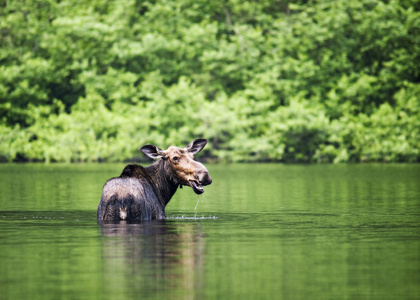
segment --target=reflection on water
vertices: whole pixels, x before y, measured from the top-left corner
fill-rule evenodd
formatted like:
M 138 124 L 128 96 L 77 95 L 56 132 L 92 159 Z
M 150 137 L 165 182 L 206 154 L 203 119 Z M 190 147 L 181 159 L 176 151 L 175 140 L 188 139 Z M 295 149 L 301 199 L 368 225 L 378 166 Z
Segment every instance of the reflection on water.
M 128 290 L 134 295 L 144 295 L 160 297 L 181 293 L 187 298 L 195 299 L 195 291 L 199 291 L 198 287 L 203 286 L 203 281 L 204 240 L 198 224 L 193 223 L 183 224 L 165 220 L 161 221 L 149 221 L 128 224 L 124 221 L 114 224 L 110 223 L 101 224 L 101 232 L 104 237 L 103 244 L 103 269 L 105 276 L 106 293 L 118 294 L 118 290 L 124 295 Z
M 168 220 L 131 223 L 124 222 L 97 224 L 96 211 L 103 183 L 109 178 L 118 175 L 124 165 L 0 165 L 0 271 L 1 298 L 8 299 L 135 299 L 346 299 L 417 299 L 420 291 L 420 165 L 325 165 L 317 166 L 262 164 L 246 165 L 209 165 L 214 183 L 206 189 L 205 196 L 199 198 L 188 188 L 178 191 L 167 207 Z

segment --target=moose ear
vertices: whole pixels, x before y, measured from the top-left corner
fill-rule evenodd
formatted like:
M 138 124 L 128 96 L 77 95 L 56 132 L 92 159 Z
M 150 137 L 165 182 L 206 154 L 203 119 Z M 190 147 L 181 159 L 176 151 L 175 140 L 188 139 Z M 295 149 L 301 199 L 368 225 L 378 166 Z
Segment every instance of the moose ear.
M 152 159 L 156 159 L 160 158 L 164 156 L 164 151 L 161 149 L 153 145 L 146 145 L 142 147 L 141 146 L 140 151 L 148 157 Z
M 205 139 L 196 139 L 187 146 L 185 148 L 187 151 L 195 155 L 195 154 L 199 152 L 204 148 L 207 143 L 207 140 Z

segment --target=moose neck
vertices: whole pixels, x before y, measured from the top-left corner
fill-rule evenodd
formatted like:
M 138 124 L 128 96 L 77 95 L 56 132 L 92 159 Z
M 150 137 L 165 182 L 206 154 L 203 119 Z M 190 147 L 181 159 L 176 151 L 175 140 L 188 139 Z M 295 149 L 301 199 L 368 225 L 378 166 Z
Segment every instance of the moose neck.
M 145 168 L 149 175 L 151 179 L 151 183 L 159 200 L 164 208 L 168 204 L 172 197 L 175 193 L 179 185 L 179 184 L 174 181 L 170 168 L 165 168 L 165 161 L 162 159 Z

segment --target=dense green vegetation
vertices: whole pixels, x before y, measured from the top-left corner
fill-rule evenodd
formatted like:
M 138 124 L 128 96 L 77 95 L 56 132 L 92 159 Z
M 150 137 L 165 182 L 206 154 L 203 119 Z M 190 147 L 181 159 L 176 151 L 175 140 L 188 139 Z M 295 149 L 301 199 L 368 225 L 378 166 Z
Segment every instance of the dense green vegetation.
M 420 162 L 420 0 L 372 0 L 296 1 L 182 0 L 132 1 L 26 0 L 1 0 L 0 8 L 0 161 L 34 160 L 39 161 L 118 161 L 139 157 L 138 147 L 151 142 L 164 148 L 171 144 L 182 145 L 197 137 L 205 137 L 211 142 L 205 153 L 209 158 L 233 161 L 338 162 L 382 161 Z

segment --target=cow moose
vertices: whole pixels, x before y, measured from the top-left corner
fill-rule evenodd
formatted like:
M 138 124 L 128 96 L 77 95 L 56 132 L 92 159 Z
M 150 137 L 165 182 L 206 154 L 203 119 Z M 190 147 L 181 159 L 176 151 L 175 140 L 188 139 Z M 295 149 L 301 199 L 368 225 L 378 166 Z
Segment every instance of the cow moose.
M 153 145 L 146 145 L 140 148 L 140 151 L 148 157 L 154 160 L 160 159 L 146 168 L 135 164 L 130 164 L 125 167 L 119 177 L 112 178 L 107 181 L 103 188 L 101 199 L 98 206 L 97 217 L 98 222 L 126 220 L 125 221 L 159 219 L 166 219 L 165 208 L 178 188 L 184 186 L 190 186 L 196 194 L 200 194 L 204 192 L 203 186 L 211 184 L 212 180 L 206 167 L 202 164 L 194 160 L 194 155 L 201 151 L 207 143 L 207 139 L 196 139 L 183 149 L 175 146 L 170 146 L 167 150 L 163 150 Z

